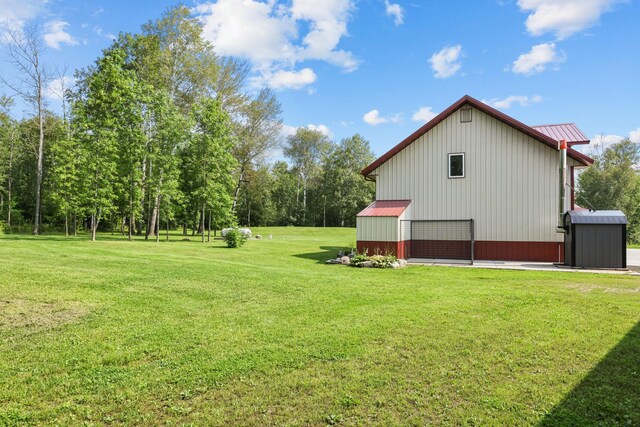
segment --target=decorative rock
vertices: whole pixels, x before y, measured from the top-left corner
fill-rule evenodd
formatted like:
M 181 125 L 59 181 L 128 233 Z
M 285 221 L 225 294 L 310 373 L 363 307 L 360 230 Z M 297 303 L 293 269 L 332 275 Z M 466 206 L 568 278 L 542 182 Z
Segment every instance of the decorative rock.
M 391 268 L 395 269 L 400 268 L 400 263 L 396 261 L 396 262 L 391 263 Z
M 373 268 L 374 266 L 374 262 L 372 261 L 365 261 L 361 263 L 360 262 L 360 267 L 363 268 Z
M 341 260 L 339 259 L 331 259 L 324 262 L 327 264 L 342 264 Z
M 406 267 L 408 263 L 407 262 L 405 259 L 398 259 L 398 263 L 400 268 Z
M 257 240 L 262 240 L 262 236 L 260 235 L 256 235 L 255 238 Z
M 344 256 L 340 258 L 341 264 L 346 265 L 350 265 L 351 261 L 351 260 L 348 256 Z

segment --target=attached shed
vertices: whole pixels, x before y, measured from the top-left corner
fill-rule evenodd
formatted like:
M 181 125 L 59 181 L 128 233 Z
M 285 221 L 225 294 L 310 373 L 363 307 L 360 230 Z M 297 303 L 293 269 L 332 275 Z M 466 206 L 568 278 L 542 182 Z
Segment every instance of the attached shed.
M 369 255 L 390 253 L 395 255 L 400 258 L 405 258 L 405 241 L 409 240 L 402 225 L 404 220 L 410 217 L 411 200 L 377 200 L 370 205 L 358 214 L 356 221 L 357 227 L 357 249 L 359 253 L 368 253 Z
M 626 229 L 627 219 L 623 212 L 612 210 L 595 211 L 584 210 L 567 212 L 564 217 L 565 231 L 565 265 L 580 268 L 618 268 L 623 269 L 627 267 L 626 258 Z

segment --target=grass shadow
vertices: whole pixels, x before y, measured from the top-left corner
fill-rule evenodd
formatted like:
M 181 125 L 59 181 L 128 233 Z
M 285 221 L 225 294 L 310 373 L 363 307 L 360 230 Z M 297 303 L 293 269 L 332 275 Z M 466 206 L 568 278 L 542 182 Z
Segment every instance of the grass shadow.
M 340 246 L 320 246 L 321 252 L 315 252 L 299 254 L 295 254 L 294 257 L 311 260 L 317 261 L 317 263 L 324 264 L 327 260 L 332 259 L 336 257 L 338 252 L 347 248 Z
M 638 322 L 625 336 L 571 392 L 538 424 L 542 427 L 563 426 L 614 425 L 640 425 L 640 322 Z

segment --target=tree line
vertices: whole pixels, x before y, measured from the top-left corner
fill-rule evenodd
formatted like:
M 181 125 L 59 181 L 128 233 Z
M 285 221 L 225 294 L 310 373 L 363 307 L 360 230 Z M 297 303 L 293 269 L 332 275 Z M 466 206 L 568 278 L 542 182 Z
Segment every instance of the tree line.
M 620 210 L 624 212 L 628 220 L 627 230 L 628 240 L 634 243 L 640 242 L 640 176 L 639 172 L 640 164 L 640 146 L 627 138 L 598 151 L 592 156 L 595 163 L 579 175 L 576 193 L 576 203 L 583 208 L 601 210 Z
M 30 228 L 34 235 L 46 230 L 63 230 L 68 235 L 87 230 L 94 241 L 100 230 L 158 239 L 161 231 L 180 227 L 184 234 L 210 235 L 211 231 L 234 224 L 254 226 L 263 225 L 354 226 L 356 213 L 373 200 L 374 188 L 358 174 L 374 157 L 368 142 L 357 135 L 336 143 L 320 132 L 302 127 L 286 139 L 282 139 L 282 110 L 275 94 L 267 88 L 255 93 L 246 92 L 247 64 L 240 60 L 217 55 L 213 46 L 202 38 L 202 24 L 190 16 L 188 8 L 177 5 L 167 10 L 157 21 L 147 22 L 137 34 L 121 34 L 91 66 L 75 71 L 72 87 L 63 87 L 70 80 L 58 72 L 63 112 L 56 114 L 47 109 L 45 92 L 54 75 L 43 65 L 41 37 L 36 27 L 8 31 L 7 54 L 18 76 L 15 81 L 2 77 L 9 94 L 0 97 L 0 220 L 10 232 Z M 17 97 L 33 108 L 34 115 L 16 121 L 10 114 Z M 283 159 L 272 163 L 269 156 L 282 149 Z

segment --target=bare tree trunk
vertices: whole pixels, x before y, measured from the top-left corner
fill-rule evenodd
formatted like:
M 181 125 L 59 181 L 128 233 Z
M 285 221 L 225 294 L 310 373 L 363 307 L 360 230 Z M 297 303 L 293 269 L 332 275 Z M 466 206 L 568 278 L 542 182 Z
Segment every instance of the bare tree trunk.
M 326 227 L 326 195 L 324 195 L 323 198 L 324 199 L 323 206 L 323 227 Z
M 9 174 L 8 177 L 8 183 L 7 206 L 7 224 L 8 232 L 11 233 L 11 229 L 12 223 L 11 225 L 12 203 L 12 183 L 13 179 L 12 175 L 13 157 L 13 153 L 14 145 L 12 140 L 10 144 L 9 162 L 8 169 Z
M 96 234 L 98 225 L 98 221 L 96 213 L 92 213 L 91 220 L 91 241 L 94 242 L 96 241 Z
M 237 207 L 237 203 L 241 187 L 244 177 L 246 166 L 245 164 L 242 164 L 240 171 L 238 180 L 234 193 L 232 208 L 232 212 L 235 212 Z
M 132 239 L 133 231 L 132 233 L 133 224 L 135 224 L 135 219 L 133 215 L 134 214 L 130 214 L 129 220 L 128 235 L 128 240 L 131 241 Z M 124 220 L 123 221 L 124 223 Z
M 211 223 L 212 217 L 211 210 L 209 210 L 208 222 L 207 233 L 207 242 L 210 242 L 211 238 Z
M 183 223 L 183 236 L 187 236 L 188 234 L 188 225 L 185 221 L 185 223 Z
M 65 213 L 65 236 L 68 237 L 69 235 L 69 218 L 68 213 Z
M 154 204 L 151 210 L 149 222 L 151 225 L 149 229 L 148 236 L 153 238 L 156 234 L 156 228 L 155 226 L 157 222 L 157 216 L 159 216 L 160 198 L 160 194 L 158 193 L 154 200 Z M 161 177 L 159 186 L 163 185 L 162 184 L 162 179 Z M 159 233 L 159 227 L 158 230 Z
M 156 243 L 160 242 L 159 241 L 159 237 L 160 231 L 159 232 L 160 216 L 160 198 L 158 195 L 157 201 L 158 199 L 157 210 L 156 221 L 153 226 Z
M 33 233 L 31 234 L 36 235 L 40 234 L 41 198 L 41 193 L 43 172 L 44 138 L 43 98 L 42 81 L 42 77 L 41 73 L 38 73 L 37 98 L 39 130 L 39 139 L 37 163 L 36 186 L 36 194 L 34 220 Z M 35 65 L 36 69 L 39 69 L 38 59 L 38 54 L 35 57 Z
M 307 198 L 307 191 L 306 180 L 303 184 L 303 226 L 306 226 L 306 216 Z
M 167 217 L 166 226 L 166 241 L 169 241 L 169 221 Z
M 73 218 L 73 232 L 74 236 L 77 236 L 77 221 L 76 214 L 74 211 Z
M 206 242 L 205 241 L 205 234 L 204 230 L 205 224 L 205 205 L 203 204 L 202 208 L 201 217 L 201 221 L 202 239 L 202 243 Z

